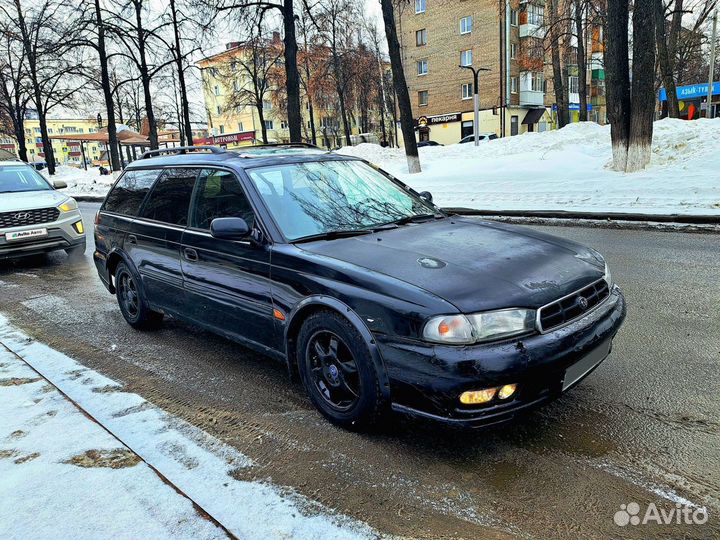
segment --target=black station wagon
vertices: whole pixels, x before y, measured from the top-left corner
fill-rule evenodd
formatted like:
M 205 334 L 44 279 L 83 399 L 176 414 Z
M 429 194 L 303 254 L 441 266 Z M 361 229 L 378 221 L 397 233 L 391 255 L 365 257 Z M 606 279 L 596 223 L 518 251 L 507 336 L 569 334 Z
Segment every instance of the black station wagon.
M 363 160 L 294 144 L 229 151 L 213 147 L 152 151 L 129 166 L 110 191 L 96 218 L 94 259 L 101 279 L 110 292 L 116 294 L 123 317 L 136 329 L 157 325 L 165 314 L 189 321 L 286 362 L 290 375 L 298 374 L 316 408 L 331 421 L 346 427 L 367 427 L 392 410 L 462 426 L 478 426 L 510 419 L 520 412 L 555 398 L 587 375 L 606 358 L 626 312 L 624 299 L 600 253 L 576 243 L 525 228 L 453 215 L 436 208 L 429 193 L 419 193 Z

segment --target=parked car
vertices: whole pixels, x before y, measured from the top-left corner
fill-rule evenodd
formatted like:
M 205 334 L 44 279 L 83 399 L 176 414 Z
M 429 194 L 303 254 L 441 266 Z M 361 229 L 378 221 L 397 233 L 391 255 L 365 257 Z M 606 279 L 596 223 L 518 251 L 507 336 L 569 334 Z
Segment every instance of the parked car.
M 417 143 L 417 148 L 432 146 L 443 146 L 443 145 L 435 141 L 427 140 L 429 141 L 421 141 Z
M 488 133 L 479 133 L 479 141 L 485 141 L 494 140 L 498 138 L 494 132 Z M 459 142 L 461 144 L 474 142 L 474 134 L 472 134 L 462 138 Z
M 101 281 L 117 297 L 122 316 L 135 328 L 153 327 L 168 313 L 227 337 L 286 363 L 290 373 L 298 375 L 313 403 L 326 418 L 344 427 L 367 427 L 391 410 L 467 427 L 497 422 L 559 396 L 595 369 L 610 353 L 612 342 L 626 315 L 625 301 L 602 256 L 592 248 L 519 226 L 449 215 L 434 205 L 430 193 L 419 193 L 361 159 L 326 153 L 316 149 L 282 145 L 245 151 L 156 151 L 130 164 L 108 195 L 96 217 L 94 258 Z
M 19 161 L 1 161 L 0 166 L 0 259 L 63 250 L 73 257 L 79 257 L 85 252 L 86 242 L 82 219 L 75 200 L 56 191 L 68 186 L 62 181 L 49 182 L 31 166 Z

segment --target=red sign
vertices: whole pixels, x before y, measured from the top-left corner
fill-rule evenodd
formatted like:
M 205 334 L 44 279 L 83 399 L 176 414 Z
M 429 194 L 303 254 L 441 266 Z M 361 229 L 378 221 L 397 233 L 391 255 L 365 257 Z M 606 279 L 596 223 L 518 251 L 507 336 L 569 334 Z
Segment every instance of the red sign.
M 221 145 L 234 144 L 242 142 L 251 141 L 255 140 L 255 131 L 248 131 L 246 132 L 241 132 L 229 134 L 225 134 L 194 140 L 194 144 L 199 145 Z
M 2 144 L 1 143 L 0 148 L 8 150 L 13 150 L 15 149 L 15 145 L 13 144 Z

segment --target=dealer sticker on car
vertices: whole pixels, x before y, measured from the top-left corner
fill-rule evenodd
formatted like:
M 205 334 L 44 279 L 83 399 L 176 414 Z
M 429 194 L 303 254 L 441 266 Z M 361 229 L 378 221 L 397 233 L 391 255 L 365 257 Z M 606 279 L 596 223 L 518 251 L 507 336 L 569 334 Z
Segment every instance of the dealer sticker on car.
M 47 228 L 41 228 L 39 229 L 28 230 L 22 231 L 12 232 L 6 233 L 6 240 L 9 241 L 23 240 L 27 239 L 47 236 Z

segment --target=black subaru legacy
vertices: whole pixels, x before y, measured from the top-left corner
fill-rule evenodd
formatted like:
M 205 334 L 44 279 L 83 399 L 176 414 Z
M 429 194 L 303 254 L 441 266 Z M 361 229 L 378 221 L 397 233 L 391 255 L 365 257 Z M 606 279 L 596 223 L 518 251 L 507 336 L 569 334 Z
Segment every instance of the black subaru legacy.
M 294 144 L 231 151 L 213 147 L 154 151 L 131 164 L 111 189 L 96 218 L 94 258 L 101 281 L 117 298 L 123 316 L 135 329 L 155 326 L 167 315 L 191 322 L 285 362 L 291 375 L 298 375 L 314 405 L 331 421 L 346 427 L 368 427 L 392 410 L 463 426 L 477 426 L 512 419 L 517 413 L 555 398 L 584 378 L 607 357 L 626 313 L 625 301 L 602 256 L 591 248 L 527 228 L 447 214 L 434 205 L 428 192 L 419 193 L 364 161 Z

